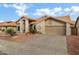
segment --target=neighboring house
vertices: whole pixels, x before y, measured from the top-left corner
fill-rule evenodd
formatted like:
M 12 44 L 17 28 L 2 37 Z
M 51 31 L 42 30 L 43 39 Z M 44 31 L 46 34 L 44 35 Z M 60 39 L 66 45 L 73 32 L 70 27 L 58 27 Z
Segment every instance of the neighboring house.
M 74 34 L 79 36 L 79 16 L 78 16 L 76 21 L 75 24 L 74 29 L 76 30 L 73 32 L 77 34 Z
M 35 28 L 36 28 L 38 32 L 49 35 L 71 35 L 71 25 L 73 24 L 72 21 L 71 21 L 69 16 L 55 17 L 46 16 L 38 19 L 30 19 L 29 17 L 23 16 L 18 20 L 16 21 L 17 25 L 15 26 L 17 26 L 17 30 L 22 33 L 28 33 L 33 25 L 35 24 Z
M 0 30 L 4 31 L 5 30 L 9 28 L 14 28 L 12 29 L 16 30 L 16 22 L 11 22 L 13 21 L 9 22 L 1 22 L 0 25 Z

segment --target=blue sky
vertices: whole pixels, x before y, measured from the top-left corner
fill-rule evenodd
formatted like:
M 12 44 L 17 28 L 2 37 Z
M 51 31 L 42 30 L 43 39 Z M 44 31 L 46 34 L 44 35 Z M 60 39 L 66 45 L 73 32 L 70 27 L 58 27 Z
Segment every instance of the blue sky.
M 23 3 L 25 4 L 21 3 L 22 4 L 16 3 L 17 4 L 13 3 L 15 4 L 10 3 L 6 4 L 6 3 L 3 4 L 2 2 L 0 5 L 0 19 L 1 23 L 3 21 L 14 21 L 18 19 L 20 18 L 18 17 L 22 17 L 20 16 L 24 15 L 28 16 L 32 18 L 37 18 L 41 17 L 45 15 L 52 16 L 64 16 L 69 15 L 70 16 L 72 20 L 76 20 L 77 16 L 79 16 L 79 4 L 77 3 Z

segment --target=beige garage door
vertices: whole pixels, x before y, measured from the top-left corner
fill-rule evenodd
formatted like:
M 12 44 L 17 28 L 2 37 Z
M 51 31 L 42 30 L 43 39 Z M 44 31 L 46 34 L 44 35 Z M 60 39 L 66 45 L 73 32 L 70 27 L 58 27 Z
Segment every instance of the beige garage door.
M 59 27 L 49 26 L 47 27 L 46 28 L 46 34 L 51 35 L 65 35 L 66 33 L 66 31 L 65 26 L 59 26 L 61 27 L 57 26 Z

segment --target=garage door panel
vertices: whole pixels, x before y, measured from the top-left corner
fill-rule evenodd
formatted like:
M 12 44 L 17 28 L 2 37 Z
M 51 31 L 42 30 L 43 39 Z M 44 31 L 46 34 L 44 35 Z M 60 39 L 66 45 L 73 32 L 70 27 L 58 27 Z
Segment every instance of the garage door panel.
M 46 29 L 46 34 L 51 35 L 65 35 L 66 30 L 64 26 L 60 26 L 56 27 L 52 26 L 47 26 Z

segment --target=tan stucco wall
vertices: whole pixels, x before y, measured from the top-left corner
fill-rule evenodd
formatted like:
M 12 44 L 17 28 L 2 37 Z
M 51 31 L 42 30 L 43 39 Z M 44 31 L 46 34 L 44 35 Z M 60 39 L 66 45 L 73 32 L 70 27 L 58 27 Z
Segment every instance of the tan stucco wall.
M 36 27 L 37 31 L 43 34 L 45 34 L 45 21 L 43 21 L 41 22 L 37 24 L 36 23 Z
M 23 24 L 22 20 L 18 21 L 20 22 L 20 32 L 23 33 Z
M 14 29 L 16 32 L 16 27 L 9 27 L 6 29 L 10 28 Z
M 48 19 L 45 23 L 45 26 L 65 26 L 65 23 L 52 19 Z
M 48 19 L 46 22 L 45 20 L 37 24 L 36 25 L 37 30 L 42 33 L 45 34 L 46 34 L 46 27 L 49 26 L 55 26 L 53 27 L 58 26 L 65 27 L 67 25 L 64 23 L 59 21 L 51 20 L 53 19 Z M 64 30 L 63 28 L 62 30 Z M 49 30 L 49 32 L 50 32 L 50 31 Z
M 67 37 L 69 35 L 71 35 L 71 28 L 69 23 L 66 23 L 66 33 Z
M 6 29 L 6 27 L 0 27 L 1 31 L 3 29 Z
M 24 21 L 26 22 L 25 25 L 25 32 L 28 33 L 29 31 L 29 21 L 28 20 Z
M 23 20 L 25 20 L 25 33 L 29 32 L 29 24 L 28 19 L 20 19 L 19 24 L 20 22 L 20 32 L 23 33 L 24 27 Z

